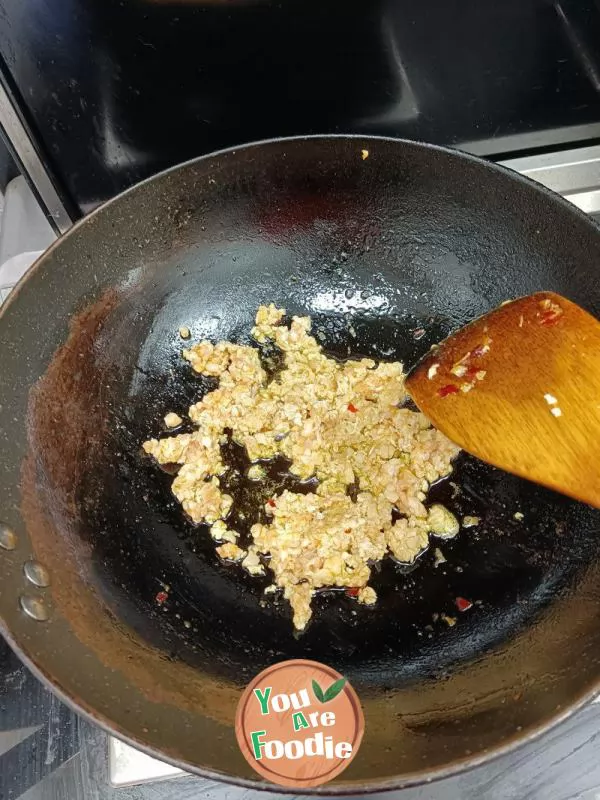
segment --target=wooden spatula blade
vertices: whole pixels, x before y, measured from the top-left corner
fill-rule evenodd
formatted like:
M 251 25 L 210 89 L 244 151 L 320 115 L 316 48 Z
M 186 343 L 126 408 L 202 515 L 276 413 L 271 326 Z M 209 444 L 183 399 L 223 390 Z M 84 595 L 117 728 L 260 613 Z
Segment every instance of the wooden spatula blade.
M 405 385 L 418 406 L 437 428 L 467 452 L 493 465 L 598 507 L 600 501 L 600 323 L 591 315 L 564 297 L 548 292 L 540 292 L 505 304 L 457 332 L 431 351 L 409 374 Z

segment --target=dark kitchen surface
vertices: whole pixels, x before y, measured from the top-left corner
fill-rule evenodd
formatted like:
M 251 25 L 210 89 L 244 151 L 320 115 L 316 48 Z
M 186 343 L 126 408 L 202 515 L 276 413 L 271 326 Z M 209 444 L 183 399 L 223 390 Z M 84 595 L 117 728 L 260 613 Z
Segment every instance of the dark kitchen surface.
M 61 0 L 2 0 L 0 7 L 0 63 L 7 83 L 21 101 L 23 113 L 68 201 L 81 213 L 159 169 L 212 150 L 252 140 L 303 133 L 356 132 L 402 136 L 455 145 L 482 155 L 510 154 L 527 149 L 588 142 L 600 136 L 600 7 L 595 0 L 386 0 Z
M 108 782 L 107 735 L 76 716 L 44 689 L 0 640 L 0 800 L 147 800 L 274 800 L 274 795 L 224 785 L 188 776 L 127 788 L 111 788 Z M 509 756 L 466 774 L 424 787 L 377 796 L 384 800 L 542 800 L 597 800 L 600 792 L 600 764 L 598 758 L 600 739 L 600 704 L 592 704 L 553 731 Z M 22 702 L 26 694 L 33 702 Z

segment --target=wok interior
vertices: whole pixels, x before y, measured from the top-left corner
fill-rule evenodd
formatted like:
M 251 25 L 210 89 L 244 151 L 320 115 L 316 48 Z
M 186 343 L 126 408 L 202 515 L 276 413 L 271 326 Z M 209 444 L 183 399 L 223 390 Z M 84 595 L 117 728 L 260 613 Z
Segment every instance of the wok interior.
M 29 322 L 49 340 L 25 377 L 14 375 L 24 404 L 28 380 L 42 376 L 29 400 L 29 479 L 23 510 L 34 550 L 56 571 L 70 563 L 74 585 L 53 589 L 57 613 L 94 668 L 76 683 L 56 651 L 52 658 L 51 678 L 126 735 L 192 767 L 253 780 L 234 743 L 233 720 L 236 699 L 248 680 L 272 662 L 299 657 L 324 661 L 348 676 L 363 701 L 367 729 L 360 753 L 338 784 L 391 781 L 476 756 L 539 724 L 589 690 L 598 675 L 598 512 L 461 455 L 450 478 L 433 487 L 428 499 L 444 502 L 455 514 L 479 516 L 480 524 L 450 541 L 438 542 L 410 570 L 384 560 L 371 579 L 380 601 L 369 609 L 336 592 L 317 597 L 313 622 L 301 636 L 294 634 L 288 604 L 264 600 L 262 592 L 271 580 L 250 578 L 241 568 L 220 563 L 206 528 L 188 523 L 169 489 L 172 478 L 139 452 L 142 441 L 163 431 L 162 417 L 170 410 L 182 415 L 208 386 L 181 357 L 180 325 L 190 327 L 192 338 L 246 342 L 257 306 L 268 301 L 313 318 L 313 329 L 330 353 L 411 363 L 452 329 L 508 298 L 544 288 L 559 291 L 593 310 L 599 299 L 590 268 L 597 236 L 586 222 L 524 183 L 465 159 L 415 145 L 378 141 L 369 143 L 370 159 L 362 162 L 360 140 L 332 139 L 265 145 L 200 161 L 143 185 L 104 209 L 47 256 L 21 290 L 12 310 L 15 332 L 36 292 L 56 297 L 57 319 Z M 98 686 L 113 683 L 127 708 L 111 706 Z M 466 613 L 456 611 L 457 596 L 478 602 Z M 434 547 L 441 548 L 447 562 L 434 566 Z M 167 585 L 169 601 L 160 605 L 155 595 Z M 41 661 L 47 644 L 35 645 Z M 65 318 L 76 314 L 67 335 Z M 350 318 L 357 338 L 347 333 Z M 458 619 L 451 627 L 442 615 Z

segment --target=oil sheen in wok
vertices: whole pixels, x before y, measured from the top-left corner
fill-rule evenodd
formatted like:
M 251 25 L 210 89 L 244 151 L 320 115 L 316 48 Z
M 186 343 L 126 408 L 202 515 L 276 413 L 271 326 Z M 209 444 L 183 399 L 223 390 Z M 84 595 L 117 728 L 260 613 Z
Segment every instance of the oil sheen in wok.
M 258 347 L 203 341 L 182 352 L 197 373 L 219 379 L 219 385 L 189 408 L 189 418 L 197 430 L 146 441 L 143 449 L 162 465 L 180 464 L 171 489 L 193 522 L 208 523 L 220 558 L 238 563 L 252 575 L 263 576 L 268 569 L 275 580 L 266 589 L 267 595 L 281 590 L 293 609 L 294 626 L 302 631 L 311 617 L 311 598 L 322 587 L 343 588 L 360 602 L 372 606 L 378 597 L 369 583 L 372 565 L 388 554 L 403 563 L 412 563 L 428 546 L 430 532 L 439 536 L 456 536 L 460 524 L 444 506 L 435 503 L 428 510 L 424 504 L 429 484 L 450 473 L 458 449 L 419 413 L 403 406 L 406 399 L 401 363 L 364 359 L 341 362 L 327 356 L 310 332 L 310 317 L 292 317 L 290 325 L 284 324 L 285 311 L 272 305 L 259 307 L 252 335 L 259 346 L 275 347 L 283 357 L 281 369 L 271 376 L 264 368 Z M 246 476 L 259 484 L 266 474 L 262 463 L 283 456 L 289 463 L 288 471 L 302 482 L 313 481 L 312 491 L 283 490 L 268 497 L 245 543 L 229 519 L 235 498 L 226 489 L 227 473 L 236 469 L 226 458 L 228 440 L 244 448 L 251 465 Z M 167 428 L 183 420 L 172 412 L 164 418 Z

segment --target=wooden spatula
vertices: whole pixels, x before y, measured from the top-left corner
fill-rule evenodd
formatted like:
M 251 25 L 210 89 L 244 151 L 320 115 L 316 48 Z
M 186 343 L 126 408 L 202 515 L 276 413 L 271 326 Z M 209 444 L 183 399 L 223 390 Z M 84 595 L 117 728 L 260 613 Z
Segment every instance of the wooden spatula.
M 432 350 L 409 374 L 405 386 L 415 402 L 436 427 L 461 448 L 486 462 L 600 508 L 600 322 L 569 300 L 550 292 L 541 292 L 509 302 L 458 331 Z

